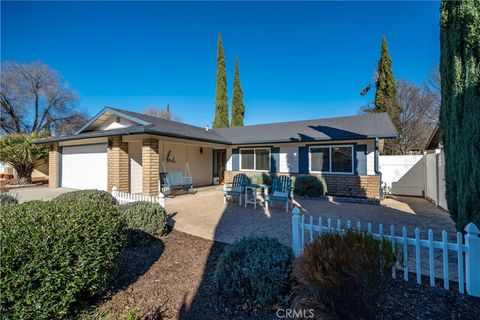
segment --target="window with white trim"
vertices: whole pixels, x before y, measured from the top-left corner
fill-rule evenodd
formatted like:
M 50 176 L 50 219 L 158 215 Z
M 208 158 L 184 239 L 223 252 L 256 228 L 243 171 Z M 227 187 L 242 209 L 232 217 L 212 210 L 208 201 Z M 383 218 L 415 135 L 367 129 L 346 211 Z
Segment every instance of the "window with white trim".
M 313 173 L 329 173 L 352 174 L 354 173 L 353 162 L 353 145 L 336 145 L 334 146 L 313 146 L 309 148 L 309 171 Z
M 240 151 L 240 170 L 245 171 L 264 171 L 268 172 L 270 169 L 270 148 L 241 148 Z

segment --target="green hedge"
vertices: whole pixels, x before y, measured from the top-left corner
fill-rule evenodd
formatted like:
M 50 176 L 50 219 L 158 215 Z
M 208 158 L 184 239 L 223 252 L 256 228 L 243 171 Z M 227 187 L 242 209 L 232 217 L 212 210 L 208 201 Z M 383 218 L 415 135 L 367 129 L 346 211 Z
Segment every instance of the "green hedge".
M 125 237 L 125 225 L 117 207 L 110 204 L 83 199 L 74 201 L 67 200 L 46 202 L 36 201 L 18 205 L 0 207 L 1 231 L 1 256 L 2 276 L 0 280 L 1 300 L 1 312 L 3 319 L 55 319 L 72 317 L 85 302 L 85 300 L 104 290 L 123 248 Z
M 214 274 L 214 280 L 216 287 L 220 293 L 228 299 L 232 298 L 246 301 L 249 300 L 264 306 L 277 302 L 285 301 L 289 288 L 288 281 L 292 267 L 292 262 L 294 257 L 291 248 L 281 243 L 277 239 L 266 237 L 247 237 L 236 241 L 231 245 L 226 247 L 225 251 L 220 258 Z
M 16 197 L 10 194 L 2 192 L 0 192 L 0 206 L 2 206 L 12 204 L 18 204 L 18 201 Z
M 327 191 L 327 186 L 325 180 L 315 176 L 304 175 L 306 176 L 296 176 L 293 182 L 294 187 L 293 190 L 294 194 L 302 196 L 315 197 L 324 196 Z
M 101 202 L 109 204 L 116 205 L 117 201 L 109 192 L 98 190 L 78 190 L 80 191 L 75 191 L 62 194 L 56 197 L 53 201 L 60 201 L 69 200 L 67 201 L 84 199 L 88 200 L 92 200 L 96 202 Z
M 143 241 L 142 233 L 146 233 L 153 236 L 160 236 L 164 235 L 168 232 L 167 225 L 167 214 L 164 208 L 158 204 L 141 201 L 139 202 L 134 202 L 121 207 L 121 210 L 127 225 L 133 232 L 129 232 L 129 245 L 137 245 Z

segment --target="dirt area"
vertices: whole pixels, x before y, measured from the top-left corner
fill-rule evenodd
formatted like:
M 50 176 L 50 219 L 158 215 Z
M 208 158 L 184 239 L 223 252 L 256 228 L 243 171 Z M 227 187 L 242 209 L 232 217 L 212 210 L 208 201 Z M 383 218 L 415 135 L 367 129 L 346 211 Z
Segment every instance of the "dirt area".
M 117 274 L 108 294 L 98 309 L 112 319 L 116 319 L 134 310 L 143 319 L 277 319 L 275 311 L 243 310 L 242 306 L 226 305 L 215 293 L 212 282 L 215 266 L 225 244 L 200 238 L 173 230 L 169 235 L 158 239 L 154 239 L 147 245 L 129 249 L 122 259 Z M 432 288 L 427 285 L 417 286 L 413 277 L 408 283 L 401 280 L 388 280 L 385 285 L 385 291 L 378 305 L 378 319 L 480 319 L 480 299 L 458 294 L 455 290 L 447 291 L 441 288 Z

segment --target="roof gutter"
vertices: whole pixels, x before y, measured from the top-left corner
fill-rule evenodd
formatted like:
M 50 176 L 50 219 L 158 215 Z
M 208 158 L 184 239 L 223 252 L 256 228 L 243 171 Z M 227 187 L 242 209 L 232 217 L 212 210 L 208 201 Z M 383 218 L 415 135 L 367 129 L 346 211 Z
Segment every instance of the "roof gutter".
M 379 169 L 379 153 L 378 146 L 379 138 L 375 138 L 374 143 L 375 156 L 374 157 L 374 171 L 377 176 L 378 174 L 380 179 L 379 190 L 379 194 L 381 198 L 383 197 L 382 190 L 382 174 L 380 170 Z

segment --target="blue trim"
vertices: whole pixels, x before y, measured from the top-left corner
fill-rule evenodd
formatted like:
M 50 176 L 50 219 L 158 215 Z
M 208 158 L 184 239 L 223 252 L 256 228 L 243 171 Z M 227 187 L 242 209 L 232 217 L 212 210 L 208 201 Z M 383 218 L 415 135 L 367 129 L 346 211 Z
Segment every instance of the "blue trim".
M 307 146 L 300 146 L 298 149 L 298 157 L 299 169 L 299 173 L 306 174 L 310 173 L 309 172 L 309 147 Z
M 106 112 L 110 112 L 118 116 L 120 116 L 129 120 L 137 123 L 144 126 L 152 124 L 150 123 L 145 121 L 116 110 L 106 107 L 104 107 L 101 111 L 85 124 L 82 128 L 78 130 L 75 134 L 78 134 L 82 132 L 98 119 L 98 118 Z
M 272 173 L 278 173 L 280 168 L 279 158 L 280 148 L 278 147 L 274 147 L 270 149 L 271 155 L 270 162 L 271 160 L 270 171 Z
M 58 187 L 61 187 L 62 185 L 62 163 L 63 151 L 63 147 L 58 146 L 58 154 L 59 152 L 58 159 Z
M 238 148 L 234 148 L 233 150 L 232 148 L 232 171 L 239 171 L 240 167 L 239 160 L 239 150 Z

